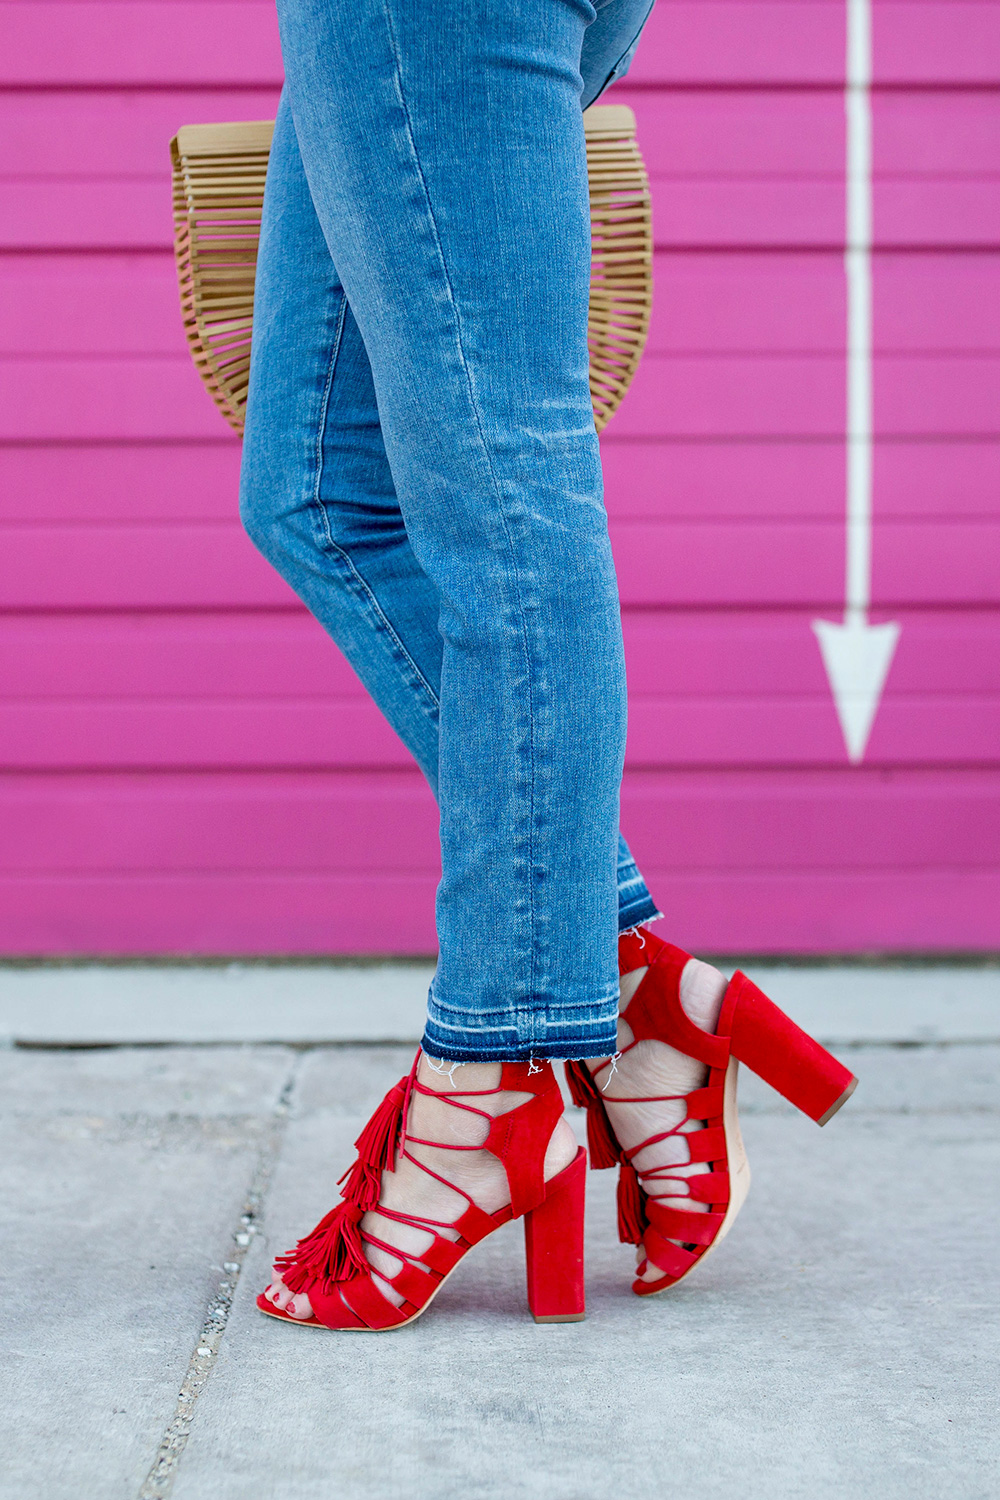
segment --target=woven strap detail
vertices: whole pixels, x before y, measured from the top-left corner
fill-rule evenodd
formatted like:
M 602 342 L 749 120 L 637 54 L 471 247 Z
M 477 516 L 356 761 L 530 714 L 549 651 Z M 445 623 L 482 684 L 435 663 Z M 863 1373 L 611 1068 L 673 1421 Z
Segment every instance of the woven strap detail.
M 725 1162 L 727 1158 L 725 1131 L 722 1126 L 709 1126 L 694 1132 L 682 1132 L 682 1138 L 687 1142 L 690 1163 Z
M 698 1253 L 690 1251 L 668 1239 L 664 1238 L 653 1227 L 646 1230 L 643 1242 L 648 1259 L 654 1267 L 669 1277 L 678 1278 L 686 1274 L 698 1257 Z
M 441 1280 L 441 1276 L 428 1271 L 421 1270 L 419 1266 L 406 1262 L 398 1273 L 391 1278 L 392 1287 L 414 1307 L 422 1306 L 433 1294 Z
M 386 1328 L 405 1321 L 413 1313 L 404 1307 L 396 1307 L 383 1295 L 369 1274 L 358 1276 L 342 1284 L 340 1288 L 342 1299 L 360 1321 L 370 1328 Z
M 430 1248 L 419 1253 L 420 1262 L 441 1276 L 446 1275 L 463 1256 L 470 1245 L 461 1241 L 453 1241 L 437 1235 Z
M 725 1217 L 724 1213 L 718 1213 L 681 1210 L 653 1199 L 647 1199 L 646 1212 L 650 1225 L 661 1237 L 706 1246 L 712 1243 L 721 1229 Z

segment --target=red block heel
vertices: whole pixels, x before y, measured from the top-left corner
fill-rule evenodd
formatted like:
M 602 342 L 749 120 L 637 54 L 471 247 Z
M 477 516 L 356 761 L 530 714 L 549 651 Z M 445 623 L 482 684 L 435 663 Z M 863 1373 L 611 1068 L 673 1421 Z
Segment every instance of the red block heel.
M 715 1035 L 703 1031 L 686 1014 L 680 1000 L 680 978 L 691 956 L 644 929 L 619 940 L 620 973 L 649 968 L 623 1015 L 635 1038 L 625 1052 L 644 1040 L 657 1040 L 707 1065 L 707 1084 L 683 1096 L 616 1096 L 616 1102 L 684 1104 L 684 1114 L 678 1123 L 625 1151 L 616 1138 L 601 1091 L 600 1077 L 612 1067 L 610 1060 L 592 1073 L 582 1062 L 566 1064 L 570 1090 L 575 1102 L 586 1109 L 591 1165 L 599 1169 L 620 1165 L 618 1195 L 620 1239 L 644 1247 L 645 1255 L 632 1289 L 640 1296 L 654 1295 L 680 1282 L 725 1237 L 748 1193 L 750 1173 L 738 1123 L 737 1078 L 741 1061 L 822 1126 L 854 1092 L 858 1080 L 825 1049 L 800 1029 L 740 971 L 727 986 Z M 687 1145 L 688 1161 L 638 1171 L 633 1162 L 642 1151 L 671 1137 Z M 702 1210 L 679 1209 L 659 1201 L 668 1196 L 708 1205 Z M 691 1176 L 677 1173 L 677 1165 L 704 1164 L 708 1170 Z M 663 1273 L 653 1281 L 640 1279 L 651 1266 Z
M 308 1295 L 314 1316 L 297 1319 L 275 1306 L 263 1292 L 256 1301 L 260 1312 L 297 1324 L 346 1331 L 384 1331 L 413 1321 L 425 1311 L 457 1264 L 473 1246 L 511 1219 L 525 1216 L 529 1305 L 538 1322 L 578 1321 L 585 1316 L 583 1285 L 583 1225 L 586 1154 L 582 1147 L 564 1171 L 547 1181 L 543 1178 L 546 1149 L 563 1111 L 561 1094 L 550 1063 L 504 1063 L 498 1089 L 433 1091 L 416 1080 L 418 1053 L 412 1071 L 389 1092 L 356 1142 L 359 1157 L 343 1178 L 342 1200 L 292 1251 L 276 1260 L 274 1269 L 291 1293 Z M 481 1210 L 463 1189 L 434 1172 L 407 1149 L 409 1144 L 456 1150 L 488 1150 L 505 1166 L 511 1202 L 494 1214 Z M 446 1223 L 386 1208 L 380 1204 L 382 1172 L 393 1169 L 401 1156 L 466 1199 L 468 1206 L 456 1221 Z M 483 1147 L 420 1139 L 407 1132 L 408 1106 L 415 1091 L 486 1119 L 490 1129 Z M 430 1234 L 431 1244 L 417 1255 L 377 1238 L 363 1227 L 364 1214 L 376 1208 L 381 1216 Z M 377 1246 L 402 1263 L 395 1275 L 378 1274 L 403 1300 L 398 1306 L 382 1293 L 365 1253 L 365 1244 Z M 506 1091 L 530 1094 L 529 1100 L 496 1117 L 466 1101 Z
M 786 1016 L 748 977 L 738 970 L 727 988 L 716 1034 L 730 1037 L 730 1053 L 821 1126 L 826 1124 L 852 1094 L 858 1081 L 837 1059 Z
M 550 1181 L 545 1201 L 525 1215 L 524 1226 L 529 1306 L 536 1323 L 581 1321 L 585 1316 L 583 1241 L 586 1184 L 586 1154 L 582 1149 L 576 1159 L 556 1178 Z

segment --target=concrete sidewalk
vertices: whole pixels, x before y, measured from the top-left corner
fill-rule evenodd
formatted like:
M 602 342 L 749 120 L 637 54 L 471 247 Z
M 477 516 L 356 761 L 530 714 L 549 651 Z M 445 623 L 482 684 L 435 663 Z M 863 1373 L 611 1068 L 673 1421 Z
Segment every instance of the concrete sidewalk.
M 587 1322 L 538 1328 L 526 1314 L 519 1225 L 500 1232 L 463 1263 L 426 1317 L 396 1335 L 354 1339 L 283 1326 L 258 1316 L 252 1302 L 272 1259 L 329 1208 L 354 1138 L 383 1091 L 408 1067 L 412 1049 L 387 1045 L 425 985 L 416 968 L 339 970 L 343 1014 L 369 981 L 365 1043 L 331 1030 L 315 968 L 242 970 L 128 970 L 132 1007 L 91 969 L 0 969 L 0 1014 L 22 1045 L 0 1052 L 0 1214 L 4 1231 L 2 1500 L 313 1500 L 412 1497 L 416 1500 L 592 1500 L 675 1491 L 687 1500 L 819 1500 L 866 1495 L 984 1500 L 996 1494 L 997 1258 L 1000 1078 L 1000 999 L 996 969 L 781 969 L 770 988 L 823 1036 L 837 1037 L 863 1084 L 843 1113 L 822 1133 L 749 1076 L 740 1093 L 755 1187 L 735 1229 L 717 1253 L 674 1294 L 641 1303 L 628 1292 L 630 1253 L 615 1237 L 612 1173 L 591 1174 Z M 237 988 L 229 1003 L 205 1001 L 204 976 Z

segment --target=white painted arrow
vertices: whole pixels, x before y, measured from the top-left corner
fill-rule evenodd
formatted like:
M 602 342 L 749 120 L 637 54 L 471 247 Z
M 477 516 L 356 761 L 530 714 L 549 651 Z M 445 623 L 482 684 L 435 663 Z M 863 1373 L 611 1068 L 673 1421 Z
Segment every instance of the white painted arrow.
M 845 608 L 843 623 L 820 620 L 813 621 L 850 762 L 862 762 L 901 628 L 896 623 L 870 624 L 872 519 L 872 292 L 871 249 L 872 233 L 871 0 L 847 0 L 846 115 L 846 234 L 845 267 L 847 286 L 847 447 Z

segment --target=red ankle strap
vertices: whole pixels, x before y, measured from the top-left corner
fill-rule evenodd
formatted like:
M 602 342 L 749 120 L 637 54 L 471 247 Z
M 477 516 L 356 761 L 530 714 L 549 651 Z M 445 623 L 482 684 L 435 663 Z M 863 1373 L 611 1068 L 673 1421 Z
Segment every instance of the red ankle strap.
M 689 1019 L 681 1004 L 679 991 L 681 975 L 692 955 L 646 932 L 641 962 L 622 971 L 628 972 L 637 967 L 648 966 L 648 971 L 622 1016 L 632 1031 L 635 1042 L 651 1039 L 662 1041 L 711 1067 L 724 1069 L 729 1059 L 729 1039 L 708 1034 Z
M 645 928 L 638 927 L 620 935 L 618 943 L 618 960 L 620 977 L 650 963 L 652 954 L 661 941 Z
M 511 1211 L 515 1218 L 539 1205 L 545 1197 L 544 1162 L 547 1146 L 563 1110 L 562 1096 L 550 1062 L 528 1064 L 504 1063 L 501 1083 L 503 1090 L 530 1091 L 535 1097 L 494 1119 L 485 1146 L 504 1166 L 511 1193 Z

